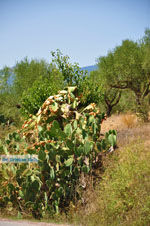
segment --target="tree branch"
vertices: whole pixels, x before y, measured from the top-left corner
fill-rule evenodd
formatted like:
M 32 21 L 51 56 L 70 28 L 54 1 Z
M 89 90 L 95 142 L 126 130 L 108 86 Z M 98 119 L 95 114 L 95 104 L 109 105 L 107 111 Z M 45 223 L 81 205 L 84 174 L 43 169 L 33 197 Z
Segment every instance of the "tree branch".
M 122 92 L 120 91 L 115 103 L 111 105 L 113 106 L 111 107 L 113 107 L 118 104 L 121 97 Z
M 111 85 L 111 88 L 126 89 L 129 88 L 128 85 L 129 84 L 121 85 L 117 84 L 119 85 Z
M 107 105 L 110 105 L 110 102 L 106 95 L 104 95 L 104 98 Z
M 150 92 L 150 81 L 147 85 L 145 90 L 142 96 L 143 98 L 147 96 Z

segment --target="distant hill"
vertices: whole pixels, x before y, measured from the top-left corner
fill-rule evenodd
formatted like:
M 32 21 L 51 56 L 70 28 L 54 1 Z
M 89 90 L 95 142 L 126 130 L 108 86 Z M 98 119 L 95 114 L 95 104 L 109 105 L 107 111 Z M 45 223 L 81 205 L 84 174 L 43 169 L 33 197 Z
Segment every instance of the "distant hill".
M 87 70 L 89 74 L 92 70 L 93 71 L 98 69 L 97 65 L 92 65 L 90 66 L 82 67 L 81 69 L 83 70 Z
M 90 66 L 82 67 L 81 70 L 87 70 L 88 71 L 88 75 L 91 71 L 94 71 L 98 69 L 98 66 L 96 65 L 92 65 Z M 8 80 L 8 84 L 11 85 L 12 85 L 15 75 L 12 71 L 11 73 L 10 71 L 11 75 Z M 1 69 L 0 72 L 1 74 Z

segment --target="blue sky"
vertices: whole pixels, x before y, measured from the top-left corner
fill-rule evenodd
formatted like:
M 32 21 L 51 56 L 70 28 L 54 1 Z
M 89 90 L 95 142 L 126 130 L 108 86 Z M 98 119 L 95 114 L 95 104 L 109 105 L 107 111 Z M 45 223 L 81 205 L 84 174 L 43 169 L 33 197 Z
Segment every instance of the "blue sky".
M 64 55 L 69 55 L 72 63 L 77 61 L 81 67 L 84 66 L 96 64 L 96 59 L 100 56 L 106 55 L 108 51 L 121 44 L 122 40 L 126 39 L 139 40 L 144 34 L 145 28 L 150 27 L 150 0 L 0 0 L 0 68 L 6 65 L 11 67 L 15 65 L 17 61 L 21 60 L 26 56 L 30 59 L 34 58 L 39 59 L 43 58 L 50 63 L 51 57 L 50 52 L 60 48 Z

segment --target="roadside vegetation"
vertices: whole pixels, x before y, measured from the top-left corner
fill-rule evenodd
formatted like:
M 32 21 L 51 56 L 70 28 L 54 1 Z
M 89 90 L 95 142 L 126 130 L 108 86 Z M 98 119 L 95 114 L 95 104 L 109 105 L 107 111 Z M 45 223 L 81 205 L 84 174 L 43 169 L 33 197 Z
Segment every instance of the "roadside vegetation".
M 78 206 L 79 210 L 73 216 L 77 226 L 79 222 L 83 225 L 127 225 L 149 225 L 150 221 L 150 197 L 149 199 L 150 185 L 149 179 L 150 175 L 150 168 L 149 163 L 150 159 L 149 144 L 150 124 L 138 125 L 129 128 L 123 123 L 120 116 L 120 123 L 121 127 L 118 133 L 118 147 L 113 154 L 110 154 L 104 157 L 103 162 L 104 171 L 101 175 L 101 179 L 94 190 L 89 188 L 88 192 L 88 196 L 85 195 L 86 200 L 86 204 Z M 110 122 L 106 122 L 105 127 L 111 125 L 115 127 L 115 121 L 113 124 L 111 118 Z M 114 118 L 118 119 L 118 116 Z
M 150 221 L 150 201 L 149 197 L 150 187 L 150 168 L 149 164 L 150 158 L 149 145 L 150 121 L 150 30 L 146 29 L 143 38 L 137 42 L 130 40 L 124 40 L 121 45 L 116 47 L 105 56 L 97 59 L 98 69 L 89 74 L 79 68 L 78 63 L 71 64 L 68 56 L 63 56 L 59 49 L 51 53 L 51 62 L 47 63 L 43 60 L 30 60 L 26 58 L 19 62 L 12 68 L 5 67 L 0 72 L 0 155 L 13 155 L 36 154 L 39 160 L 38 164 L 0 164 L 0 215 L 16 215 L 20 218 L 51 219 L 70 222 L 79 225 L 148 225 Z

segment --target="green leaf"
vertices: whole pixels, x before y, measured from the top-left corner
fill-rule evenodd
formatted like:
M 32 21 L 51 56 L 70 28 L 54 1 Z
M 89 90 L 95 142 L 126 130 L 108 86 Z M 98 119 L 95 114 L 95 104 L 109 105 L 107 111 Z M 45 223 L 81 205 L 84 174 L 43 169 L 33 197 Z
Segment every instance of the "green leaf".
M 5 148 L 7 147 L 3 145 L 3 148 L 5 155 L 9 155 L 7 154 L 9 153 L 7 148 Z
M 72 132 L 72 125 L 71 124 L 67 124 L 64 129 L 64 131 L 67 136 L 71 136 Z
M 108 140 L 111 146 L 115 147 L 117 139 L 116 136 L 117 135 L 111 134 L 108 136 Z
M 38 130 L 40 133 L 43 129 L 43 127 L 39 125 L 38 126 Z
M 89 124 L 93 123 L 95 119 L 93 115 L 91 115 L 88 120 Z
M 93 144 L 91 142 L 87 141 L 86 141 L 84 145 L 84 150 L 85 154 L 89 154 L 89 153 L 92 149 L 93 148 Z
M 56 171 L 59 171 L 59 163 L 57 161 L 56 166 Z
M 89 173 L 90 169 L 89 166 L 84 165 L 83 167 L 82 165 L 82 172 L 87 173 Z
M 74 146 L 74 145 L 71 140 L 67 139 L 66 143 L 69 148 L 69 149 L 73 150 Z
M 28 149 L 27 148 L 27 153 L 31 155 L 34 154 L 36 154 L 36 150 Z
M 46 123 L 50 123 L 51 122 L 55 119 L 56 119 L 56 115 L 54 116 L 50 116 L 46 121 Z
M 75 153 L 77 157 L 78 155 L 78 157 L 82 155 L 84 151 L 84 147 L 80 145 L 80 146 L 75 148 Z
M 11 141 L 7 139 L 6 141 L 5 141 L 7 145 L 9 145 Z
M 15 141 L 18 142 L 21 140 L 21 139 L 18 133 L 15 132 L 12 134 Z
M 102 140 L 101 143 L 102 150 L 105 150 L 106 148 L 106 144 L 105 140 Z
M 56 213 L 57 215 L 59 212 L 59 210 L 58 201 L 55 200 L 54 204 Z
M 35 178 L 32 174 L 31 179 L 31 181 L 34 182 L 35 180 Z
M 72 93 L 70 93 L 71 98 L 74 99 L 75 99 L 75 95 Z
M 56 155 L 56 162 L 60 162 L 58 163 L 62 162 L 60 160 L 60 155 Z
M 13 139 L 13 135 L 11 134 L 8 135 L 8 136 L 11 141 Z
M 75 99 L 74 102 L 72 104 L 73 109 L 75 109 L 77 106 L 77 101 Z
M 67 167 L 71 165 L 72 164 L 74 159 L 72 158 L 74 157 L 72 157 L 68 159 L 64 162 Z
M 54 120 L 52 126 L 56 129 L 60 129 L 60 126 L 57 120 Z
M 66 90 L 62 90 L 58 92 L 61 94 L 67 94 L 67 91 Z
M 63 140 L 66 138 L 66 134 L 60 129 L 57 136 Z
M 55 112 L 58 111 L 59 107 L 58 108 L 58 104 L 59 103 L 55 102 L 51 105 L 51 109 Z
M 68 91 L 69 93 L 73 92 L 77 89 L 76 85 L 75 87 L 68 87 Z
M 9 175 L 7 174 L 6 170 L 3 170 L 2 175 L 3 173 L 3 178 L 7 180 L 9 179 Z
M 19 196 L 22 198 L 24 198 L 24 195 L 22 191 L 20 189 L 19 192 Z
M 20 211 L 18 211 L 17 218 L 18 219 L 22 219 L 22 215 Z
M 74 129 L 77 129 L 78 125 L 77 120 L 74 120 L 73 125 Z
M 50 130 L 50 132 L 49 132 L 52 137 L 56 137 L 60 136 L 60 137 L 64 138 L 65 136 L 62 130 L 61 129 L 59 124 L 58 121 L 54 120 L 52 126 Z
M 93 134 L 95 135 L 97 132 L 97 125 L 96 124 L 92 124 Z
M 55 173 L 53 168 L 51 168 L 50 171 L 50 178 L 53 179 L 55 178 Z

